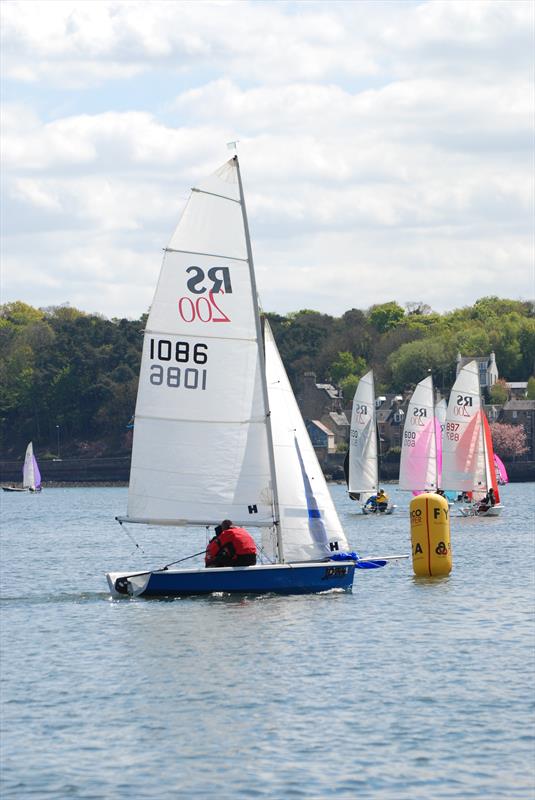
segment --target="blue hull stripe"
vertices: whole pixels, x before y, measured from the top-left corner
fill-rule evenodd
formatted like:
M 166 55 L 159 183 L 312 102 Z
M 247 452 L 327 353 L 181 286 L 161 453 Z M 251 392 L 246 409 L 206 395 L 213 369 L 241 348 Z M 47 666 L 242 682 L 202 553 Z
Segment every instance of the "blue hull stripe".
M 196 571 L 198 570 L 152 573 L 141 596 L 147 597 L 204 594 L 219 592 L 261 594 L 265 593 L 292 594 L 317 593 L 333 589 L 349 590 L 352 586 L 355 567 L 354 563 L 343 564 L 331 562 L 312 566 L 293 567 L 275 565 L 271 568 L 257 568 L 253 567 L 240 569 Z

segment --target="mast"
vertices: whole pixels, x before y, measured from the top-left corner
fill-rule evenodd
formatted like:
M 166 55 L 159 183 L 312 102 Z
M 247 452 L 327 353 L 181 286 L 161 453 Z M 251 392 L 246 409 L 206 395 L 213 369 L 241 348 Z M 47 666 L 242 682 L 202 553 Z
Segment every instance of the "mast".
M 433 417 L 432 421 L 433 427 L 434 451 L 434 480 L 435 492 L 438 492 L 439 487 L 438 482 L 439 477 L 438 472 L 438 456 L 437 433 L 436 407 L 435 400 L 435 393 L 432 375 L 430 375 L 431 379 L 431 405 Z
M 489 456 L 485 430 L 484 417 L 485 415 L 483 399 L 481 391 L 481 385 L 479 379 L 479 372 L 478 374 L 478 383 L 479 405 L 479 419 L 480 435 L 482 443 L 482 447 L 484 463 L 485 489 L 486 494 L 488 494 L 489 488 L 492 484 L 491 477 L 489 473 L 491 466 L 489 462 Z
M 481 395 L 481 388 L 480 390 L 480 434 L 482 441 L 484 462 L 485 484 L 485 489 L 487 494 L 492 483 L 492 479 L 490 473 L 490 469 L 494 467 L 490 463 L 485 429 L 484 418 L 485 413 Z
M 379 475 L 381 451 L 381 439 L 378 426 L 377 413 L 377 409 L 375 399 L 375 383 L 373 371 L 372 370 L 371 378 L 372 394 L 371 403 L 373 418 L 373 435 L 375 438 L 375 460 L 374 471 L 375 469 L 374 482 L 375 494 L 377 494 L 379 487 Z
M 262 389 L 266 418 L 269 461 L 270 466 L 273 494 L 274 518 L 279 562 L 284 564 L 284 555 L 282 538 L 281 534 L 279 506 L 273 441 L 266 374 L 264 349 L 262 345 L 263 340 L 259 309 L 252 251 L 246 208 L 238 156 L 234 155 L 233 159 L 236 165 L 242 213 L 245 235 L 252 296 L 261 370 Z

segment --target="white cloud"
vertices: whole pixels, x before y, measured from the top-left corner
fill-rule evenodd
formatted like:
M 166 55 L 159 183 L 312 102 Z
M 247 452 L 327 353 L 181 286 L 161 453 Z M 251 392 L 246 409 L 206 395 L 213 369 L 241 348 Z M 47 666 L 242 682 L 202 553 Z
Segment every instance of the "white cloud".
M 55 69 L 54 64 L 61 61 L 78 64 L 79 80 L 85 67 L 88 84 L 104 79 L 106 74 L 95 71 L 97 58 L 116 65 L 115 70 L 139 69 L 141 64 L 146 71 L 158 64 L 189 70 L 200 64 L 265 81 L 286 81 L 288 74 L 301 79 L 320 77 L 337 70 L 363 74 L 376 73 L 377 67 L 370 46 L 363 41 L 358 48 L 351 47 L 347 30 L 326 4 L 303 4 L 296 7 L 297 14 L 289 19 L 286 4 L 233 2 L 227 3 L 154 0 L 149 5 L 145 2 L 111 2 L 104 0 L 94 4 L 82 1 L 23 0 L 8 2 L 4 12 L 4 42 L 8 75 L 37 81 L 43 72 L 61 85 L 68 86 L 71 76 Z M 30 68 L 27 62 L 29 55 L 34 66 Z
M 533 110 L 531 4 L 502 2 L 359 3 L 141 2 L 4 2 L 4 82 L 10 102 L 3 109 L 3 299 L 23 298 L 35 305 L 67 302 L 111 315 L 140 315 L 149 305 L 161 254 L 186 198 L 188 190 L 228 156 L 224 142 L 239 139 L 261 293 L 266 307 L 284 312 L 306 306 L 334 313 L 388 299 L 423 300 L 439 310 L 467 304 L 483 294 L 504 294 L 504 272 L 529 294 L 525 279 L 532 259 L 533 203 Z

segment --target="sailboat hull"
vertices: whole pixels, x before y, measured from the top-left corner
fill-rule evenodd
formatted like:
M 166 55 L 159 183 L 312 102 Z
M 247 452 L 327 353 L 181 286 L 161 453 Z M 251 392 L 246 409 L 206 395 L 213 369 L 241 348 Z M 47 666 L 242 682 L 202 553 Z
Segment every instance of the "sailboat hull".
M 214 593 L 277 594 L 300 594 L 326 592 L 334 589 L 349 590 L 353 585 L 355 563 L 325 562 L 316 563 L 265 565 L 189 570 L 169 570 L 145 573 L 141 575 L 134 573 L 110 573 L 106 575 L 112 596 L 118 598 L 127 596 L 134 597 L 174 597 L 192 595 L 205 595 Z
M 503 504 L 497 504 L 490 507 L 485 511 L 478 511 L 476 507 L 472 506 L 467 506 L 460 508 L 461 515 L 467 517 L 467 516 L 490 517 L 495 517 L 499 516 L 503 508 Z

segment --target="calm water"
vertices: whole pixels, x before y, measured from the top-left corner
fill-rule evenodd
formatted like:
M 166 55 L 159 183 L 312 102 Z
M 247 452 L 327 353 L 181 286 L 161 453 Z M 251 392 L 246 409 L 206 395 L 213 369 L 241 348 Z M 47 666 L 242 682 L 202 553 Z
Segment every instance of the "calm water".
M 226 799 L 426 798 L 533 798 L 535 794 L 534 690 L 535 632 L 533 621 L 535 483 L 505 487 L 506 511 L 501 519 L 452 519 L 453 571 L 449 579 L 415 580 L 409 560 L 377 571 L 358 571 L 353 593 L 298 597 L 202 598 L 169 601 L 109 600 L 104 574 L 108 569 L 154 567 L 201 549 L 205 534 L 184 543 L 175 532 L 130 528 L 146 552 L 140 555 L 113 518 L 127 506 L 125 488 L 47 489 L 39 496 L 2 494 L 2 798 L 55 798 L 162 800 L 170 798 Z M 409 551 L 408 499 L 389 487 L 400 507 L 392 518 L 358 517 L 342 486 L 331 487 L 352 546 L 363 555 Z

